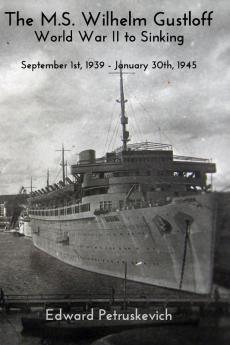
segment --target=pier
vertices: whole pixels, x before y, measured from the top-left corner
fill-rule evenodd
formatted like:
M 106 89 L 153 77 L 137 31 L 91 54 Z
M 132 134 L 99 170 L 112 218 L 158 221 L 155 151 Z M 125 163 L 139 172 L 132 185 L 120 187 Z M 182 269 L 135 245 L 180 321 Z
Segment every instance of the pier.
M 174 295 L 143 296 L 128 294 L 124 300 L 124 295 L 120 294 L 112 295 L 111 293 L 103 294 L 90 294 L 82 292 L 77 294 L 51 294 L 11 295 L 5 295 L 4 303 L 1 304 L 1 309 L 8 311 L 18 310 L 21 311 L 28 312 L 36 310 L 44 310 L 48 308 L 62 308 L 63 310 L 80 309 L 83 311 L 87 311 L 91 308 L 102 308 L 109 309 L 113 307 L 120 309 L 133 308 L 152 308 L 157 307 L 182 309 L 190 310 L 195 308 L 198 311 L 212 311 L 219 310 L 228 313 L 230 312 L 230 293 L 224 293 L 217 297 L 218 296 L 181 296 L 175 293 Z

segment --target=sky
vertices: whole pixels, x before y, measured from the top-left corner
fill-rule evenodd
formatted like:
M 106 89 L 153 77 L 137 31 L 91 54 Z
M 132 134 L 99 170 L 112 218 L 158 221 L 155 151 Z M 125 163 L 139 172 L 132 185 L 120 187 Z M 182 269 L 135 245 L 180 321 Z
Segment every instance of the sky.
M 230 107 L 230 33 L 229 26 L 230 4 L 229 0 L 216 1 L 212 0 L 197 1 L 179 0 L 124 0 L 104 1 L 86 0 L 48 0 L 0 0 L 0 145 L 1 149 L 0 170 L 0 194 L 18 193 L 21 186 L 29 187 L 32 175 L 34 188 L 42 188 L 46 183 L 46 171 L 50 169 L 50 184 L 61 179 L 60 151 L 62 142 L 67 150 L 65 157 L 69 166 L 77 162 L 79 152 L 86 149 L 95 149 L 99 157 L 121 145 L 119 121 L 120 111 L 119 105 L 116 101 L 119 97 L 119 76 L 108 73 L 117 61 L 134 64 L 147 63 L 151 65 L 151 61 L 170 61 L 175 65 L 177 61 L 196 61 L 197 69 L 158 69 L 136 70 L 134 74 L 124 75 L 126 105 L 131 143 L 145 140 L 172 144 L 175 154 L 209 158 L 217 164 L 217 172 L 213 177 L 214 189 L 219 190 L 226 190 L 230 188 L 230 157 L 229 153 L 230 141 L 229 135 L 230 121 L 229 111 Z M 114 29 L 120 31 L 122 36 L 126 32 L 136 35 L 137 41 L 125 43 L 123 39 L 118 43 L 111 42 L 111 27 L 86 27 L 80 12 L 114 11 L 116 17 L 126 17 L 129 9 L 135 17 L 147 17 L 147 27 L 119 27 Z M 56 11 L 58 14 L 68 10 L 75 23 L 75 27 L 42 27 L 44 31 L 50 30 L 53 34 L 73 29 L 74 33 L 74 42 L 37 42 L 34 30 L 40 31 L 39 20 L 41 11 L 49 15 Z M 159 11 L 165 11 L 165 17 L 181 17 L 186 11 L 192 11 L 193 16 L 200 17 L 203 11 L 214 11 L 211 27 L 159 27 L 153 24 L 153 15 Z M 34 71 L 21 69 L 21 61 L 32 63 L 51 63 L 55 60 L 59 63 L 67 63 L 80 61 L 83 65 L 89 59 L 104 61 L 106 67 L 98 71 L 86 70 L 40 70 Z M 161 29 L 171 34 L 184 35 L 184 44 L 140 42 L 139 38 L 142 29 L 157 35 Z M 19 11 L 23 16 L 35 18 L 34 26 L 9 26 L 5 11 Z M 108 35 L 107 42 L 81 42 L 78 35 L 79 30 L 95 31 L 99 35 Z

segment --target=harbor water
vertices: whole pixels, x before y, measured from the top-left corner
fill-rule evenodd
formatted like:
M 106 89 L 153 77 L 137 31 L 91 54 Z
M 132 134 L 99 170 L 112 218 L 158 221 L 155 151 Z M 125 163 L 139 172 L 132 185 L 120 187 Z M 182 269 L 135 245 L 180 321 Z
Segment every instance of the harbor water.
M 74 267 L 67 265 L 44 253 L 34 247 L 31 239 L 23 237 L 19 237 L 15 236 L 11 233 L 2 233 L 0 235 L 0 286 L 6 294 L 26 295 L 27 294 L 77 294 L 83 291 L 92 294 L 100 294 L 107 293 L 113 289 L 118 294 L 122 294 L 124 281 L 121 279 L 113 278 L 78 269 Z M 104 339 L 79 339 L 69 341 L 61 339 L 50 340 L 46 340 L 30 335 L 21 334 L 21 313 L 12 312 L 8 313 L 0 312 L 0 344 L 5 345 L 13 345 L 22 344 L 26 345 L 49 344 L 79 344 L 81 345 L 94 343 L 98 345 L 105 344 L 146 344 L 200 344 L 221 345 L 230 343 L 230 319 L 220 316 L 217 321 L 210 317 L 203 326 L 169 326 L 149 328 L 145 330 L 141 329 L 132 331 L 126 331 L 119 334 L 106 336 Z M 128 293 L 148 297 L 165 293 L 164 289 L 128 281 L 127 288 Z
M 2 233 L 0 235 L 1 250 L 0 253 L 0 285 L 4 290 L 6 294 L 75 294 L 82 292 L 92 294 L 101 294 L 110 292 L 112 288 L 118 293 L 123 292 L 123 280 L 102 275 L 78 269 L 62 262 L 34 247 L 31 238 L 13 236 L 13 233 Z M 130 293 L 142 295 L 151 295 L 155 293 L 164 293 L 164 289 L 156 288 L 152 286 L 148 285 L 129 282 L 128 288 Z

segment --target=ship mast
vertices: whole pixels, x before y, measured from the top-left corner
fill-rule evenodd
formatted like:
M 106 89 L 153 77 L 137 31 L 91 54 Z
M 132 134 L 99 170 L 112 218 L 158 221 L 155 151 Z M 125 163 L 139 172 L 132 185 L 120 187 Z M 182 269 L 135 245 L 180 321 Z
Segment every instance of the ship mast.
M 127 72 L 123 73 L 122 70 L 122 62 L 120 61 L 119 67 L 120 71 L 118 72 L 110 72 L 110 74 L 119 74 L 120 76 L 120 100 L 117 100 L 117 102 L 121 104 L 121 117 L 122 133 L 123 151 L 127 151 L 127 143 L 129 140 L 129 133 L 126 128 L 126 126 L 128 123 L 128 117 L 125 116 L 125 104 L 127 101 L 124 96 L 123 78 L 123 74 L 136 74 L 133 72 Z
M 65 160 L 64 155 L 65 149 L 64 151 L 64 146 L 62 143 L 62 162 L 61 164 L 62 168 L 62 172 L 63 182 L 65 185 Z
M 49 187 L 49 169 L 47 169 L 47 187 Z
M 31 195 L 33 191 L 34 186 L 33 188 L 33 179 L 31 175 L 30 184 L 30 191 Z
M 128 117 L 125 116 L 125 102 L 126 104 L 127 100 L 125 100 L 124 96 L 123 77 L 122 68 L 120 65 L 120 100 L 118 101 L 121 105 L 121 117 L 122 133 L 123 151 L 127 151 L 127 143 L 129 140 L 129 133 L 126 129 L 126 125 L 128 124 Z M 120 64 L 121 66 L 121 63 Z
M 34 189 L 37 187 L 33 186 L 33 179 L 31 175 L 30 182 L 30 186 L 26 187 L 23 188 L 30 188 L 30 194 L 32 194 L 33 190 Z
M 62 143 L 62 149 L 60 150 L 55 150 L 57 151 L 61 151 L 62 153 L 62 160 L 60 166 L 61 164 L 62 170 L 62 179 L 64 186 L 65 184 L 65 176 L 66 178 L 65 169 L 65 151 L 70 151 L 72 150 L 68 150 L 64 149 L 64 145 Z

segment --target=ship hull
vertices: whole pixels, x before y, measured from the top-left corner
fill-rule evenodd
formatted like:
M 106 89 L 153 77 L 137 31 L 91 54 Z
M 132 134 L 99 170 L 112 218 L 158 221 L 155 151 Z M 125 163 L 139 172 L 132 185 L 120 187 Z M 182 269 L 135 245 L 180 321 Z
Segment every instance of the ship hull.
M 173 289 L 183 290 L 201 294 L 207 294 L 211 292 L 213 265 L 215 229 L 215 208 L 213 199 L 211 194 L 192 197 L 177 198 L 169 204 L 160 206 L 151 206 L 143 208 L 122 210 L 96 215 L 88 213 L 81 217 L 68 216 L 58 217 L 47 217 L 31 216 L 31 222 L 33 242 L 36 247 L 64 262 L 79 268 L 124 279 L 125 271 L 127 272 L 127 279 Z

